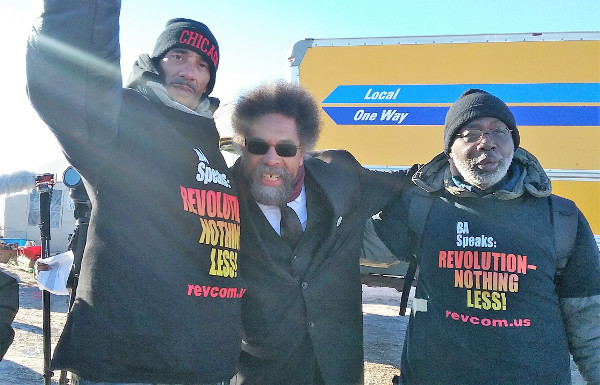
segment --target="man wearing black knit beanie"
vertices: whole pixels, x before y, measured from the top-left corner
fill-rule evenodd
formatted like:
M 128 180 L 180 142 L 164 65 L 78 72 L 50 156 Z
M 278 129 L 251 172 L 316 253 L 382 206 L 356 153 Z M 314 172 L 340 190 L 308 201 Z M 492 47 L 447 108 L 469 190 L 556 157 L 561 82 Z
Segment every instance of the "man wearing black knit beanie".
M 581 212 L 572 201 L 551 194 L 551 184 L 543 168 L 534 156 L 521 147 L 519 131 L 510 108 L 500 99 L 481 89 L 468 89 L 449 109 L 445 122 L 443 151 L 428 163 L 419 167 L 412 179 L 415 185 L 401 199 L 380 213 L 381 221 L 374 221 L 376 232 L 393 253 L 409 261 L 418 272 L 417 287 L 413 301 L 401 361 L 401 384 L 571 384 L 570 354 L 588 384 L 600 384 L 600 254 L 589 225 Z
M 214 88 L 219 61 L 219 48 L 216 38 L 205 24 L 191 19 L 178 18 L 167 21 L 164 31 L 158 37 L 151 55 L 144 54 L 140 55 L 127 82 L 126 87 L 136 89 L 158 99 L 167 104 L 171 104 L 167 98 L 179 103 L 203 116 L 211 117 L 219 104 L 218 99 L 208 97 Z M 197 74 L 188 68 L 200 68 Z
M 450 108 L 446 116 L 444 134 L 444 153 L 450 157 L 450 170 L 455 177 L 464 179 L 467 183 L 476 189 L 487 190 L 504 178 L 512 161 L 514 154 L 520 143 L 520 138 L 514 117 L 504 102 L 485 91 L 477 89 L 468 89 L 459 98 Z M 488 133 L 482 134 L 481 126 L 486 126 L 491 129 Z M 476 152 L 477 147 L 482 150 Z M 481 138 L 476 135 L 481 134 Z
M 87 238 L 75 298 L 49 368 L 73 372 L 73 384 L 86 385 L 98 383 L 141 384 L 224 384 L 234 376 L 241 345 L 241 301 L 245 290 L 237 270 L 240 228 L 239 204 L 227 165 L 219 149 L 219 135 L 212 117 L 219 100 L 211 97 L 220 60 L 219 45 L 209 28 L 201 22 L 182 18 L 169 20 L 150 54 L 140 55 L 124 88 L 120 71 L 119 26 L 120 0 L 44 0 L 43 10 L 28 42 L 27 59 L 28 93 L 33 106 L 58 139 L 67 158 L 82 176 L 92 207 Z

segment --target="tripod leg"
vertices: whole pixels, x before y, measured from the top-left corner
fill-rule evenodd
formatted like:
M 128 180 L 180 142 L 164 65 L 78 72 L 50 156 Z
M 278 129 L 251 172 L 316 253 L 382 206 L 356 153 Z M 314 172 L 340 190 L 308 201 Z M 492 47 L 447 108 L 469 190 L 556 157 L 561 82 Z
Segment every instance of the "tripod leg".
M 58 385 L 67 385 L 67 371 L 65 370 L 61 370 L 59 380 Z

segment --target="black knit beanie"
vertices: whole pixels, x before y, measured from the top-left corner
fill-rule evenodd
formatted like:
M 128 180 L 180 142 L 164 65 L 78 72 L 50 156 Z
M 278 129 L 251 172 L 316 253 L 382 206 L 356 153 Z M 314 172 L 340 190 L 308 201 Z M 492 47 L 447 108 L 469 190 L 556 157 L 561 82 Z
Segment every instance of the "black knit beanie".
M 519 148 L 520 138 L 513 114 L 502 100 L 487 92 L 479 89 L 469 89 L 463 93 L 455 103 L 448 110 L 445 121 L 444 138 L 444 153 L 449 154 L 456 134 L 461 128 L 471 121 L 483 117 L 493 117 L 498 119 L 505 123 L 510 130 L 512 130 L 512 135 L 515 149 Z
M 161 33 L 157 40 L 151 56 L 157 63 L 171 49 L 178 47 L 189 49 L 197 53 L 209 64 L 211 77 L 204 96 L 209 95 L 213 90 L 216 78 L 216 73 L 220 57 L 218 44 L 213 34 L 205 24 L 189 19 L 179 18 L 169 20 L 166 24 L 165 30 Z

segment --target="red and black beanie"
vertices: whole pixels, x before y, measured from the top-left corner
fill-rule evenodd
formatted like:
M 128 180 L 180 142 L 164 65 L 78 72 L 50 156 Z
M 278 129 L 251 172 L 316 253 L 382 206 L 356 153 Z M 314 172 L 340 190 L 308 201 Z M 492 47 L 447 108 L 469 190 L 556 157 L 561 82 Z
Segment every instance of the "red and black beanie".
M 154 47 L 151 57 L 158 61 L 170 50 L 177 47 L 189 49 L 199 54 L 210 66 L 211 78 L 207 86 L 207 90 L 204 95 L 210 94 L 213 90 L 216 78 L 216 73 L 220 59 L 218 43 L 209 28 L 203 23 L 189 19 L 182 18 L 170 19 L 166 24 L 165 29 L 158 38 Z

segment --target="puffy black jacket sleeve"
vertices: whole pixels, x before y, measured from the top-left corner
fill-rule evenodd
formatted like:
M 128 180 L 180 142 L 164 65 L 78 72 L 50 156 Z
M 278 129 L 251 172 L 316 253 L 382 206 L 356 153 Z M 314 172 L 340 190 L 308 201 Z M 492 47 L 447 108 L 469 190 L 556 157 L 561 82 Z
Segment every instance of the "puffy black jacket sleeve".
M 14 338 L 14 331 L 11 326 L 19 307 L 19 290 L 17 280 L 0 271 L 0 361 L 3 358 Z
M 72 149 L 68 147 L 73 143 L 79 146 L 92 140 L 103 142 L 111 139 L 116 133 L 122 89 L 122 79 L 120 69 L 120 55 L 118 34 L 119 26 L 120 0 L 45 0 L 43 6 L 42 13 L 35 22 L 28 41 L 26 59 L 27 89 L 30 100 L 40 116 L 50 127 L 58 138 L 67 156 Z
M 397 199 L 389 203 L 381 212 L 378 220 L 373 220 L 374 229 L 378 237 L 385 245 L 398 259 L 408 261 L 411 253 L 412 242 L 414 236 L 409 236 L 408 220 L 406 207 L 405 196 L 404 199 Z

